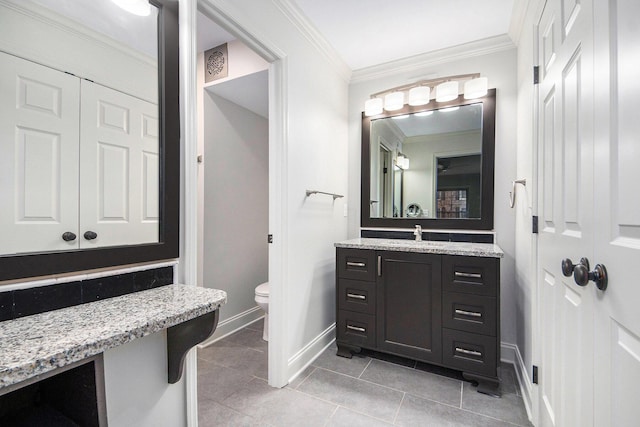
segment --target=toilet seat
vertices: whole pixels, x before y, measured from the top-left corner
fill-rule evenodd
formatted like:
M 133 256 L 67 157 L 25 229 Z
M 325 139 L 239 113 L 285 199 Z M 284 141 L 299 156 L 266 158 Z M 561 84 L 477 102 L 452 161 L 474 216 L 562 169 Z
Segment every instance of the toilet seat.
M 255 288 L 255 294 L 256 296 L 267 297 L 269 296 L 269 284 L 270 283 L 266 282 L 259 285 Z

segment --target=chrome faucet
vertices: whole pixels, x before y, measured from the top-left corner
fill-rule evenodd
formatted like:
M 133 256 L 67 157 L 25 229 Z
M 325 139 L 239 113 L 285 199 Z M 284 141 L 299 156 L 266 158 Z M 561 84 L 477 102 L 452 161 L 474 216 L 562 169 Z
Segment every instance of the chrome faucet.
M 415 236 L 415 241 L 422 241 L 422 229 L 420 225 L 415 225 L 416 228 L 413 233 L 416 237 Z

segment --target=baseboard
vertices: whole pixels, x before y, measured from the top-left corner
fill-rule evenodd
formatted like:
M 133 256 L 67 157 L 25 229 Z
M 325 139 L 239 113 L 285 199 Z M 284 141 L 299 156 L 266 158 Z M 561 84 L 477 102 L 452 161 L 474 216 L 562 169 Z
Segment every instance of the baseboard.
M 335 339 L 335 322 L 322 332 L 288 360 L 288 373 L 290 373 L 289 384 L 302 373 L 308 366 L 312 364 L 315 359 L 319 357 L 322 353 Z
M 534 413 L 532 403 L 532 384 L 531 379 L 528 374 L 528 370 L 525 365 L 519 349 L 517 345 L 503 342 L 501 342 L 501 361 L 507 363 L 514 365 L 518 383 L 529 420 L 533 423 L 533 415 Z
M 257 306 L 219 322 L 215 332 L 209 338 L 198 345 L 198 348 L 203 348 L 259 320 L 264 317 L 264 312 Z

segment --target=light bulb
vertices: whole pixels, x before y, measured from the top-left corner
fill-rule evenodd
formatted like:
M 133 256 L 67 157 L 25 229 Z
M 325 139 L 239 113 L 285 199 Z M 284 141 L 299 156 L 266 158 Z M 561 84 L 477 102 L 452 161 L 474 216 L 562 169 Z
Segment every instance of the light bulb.
M 488 91 L 488 79 L 485 77 L 479 77 L 465 82 L 464 87 L 464 99 L 473 99 L 482 97 L 486 95 Z
M 457 98 L 459 89 L 458 81 L 450 81 L 439 84 L 436 88 L 436 102 L 445 102 L 453 100 Z

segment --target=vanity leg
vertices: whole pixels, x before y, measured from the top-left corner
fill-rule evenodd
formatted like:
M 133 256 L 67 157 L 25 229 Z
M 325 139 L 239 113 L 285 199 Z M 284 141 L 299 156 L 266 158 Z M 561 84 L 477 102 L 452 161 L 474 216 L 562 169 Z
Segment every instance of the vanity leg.
M 353 353 L 360 353 L 361 349 L 360 347 L 342 343 L 336 343 L 338 349 L 336 355 L 339 356 L 351 359 L 353 355 Z
M 499 379 L 487 377 L 471 373 L 463 372 L 463 377 L 468 380 L 478 382 L 477 392 L 498 398 L 501 397 L 500 383 Z

